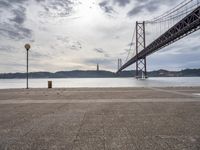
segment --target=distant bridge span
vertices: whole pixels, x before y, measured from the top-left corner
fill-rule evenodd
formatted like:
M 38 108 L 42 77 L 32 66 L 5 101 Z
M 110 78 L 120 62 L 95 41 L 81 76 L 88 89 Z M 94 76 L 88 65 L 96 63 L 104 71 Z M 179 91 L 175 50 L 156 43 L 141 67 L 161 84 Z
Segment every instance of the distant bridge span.
M 168 30 L 163 34 L 161 35 L 155 40 L 147 46 L 145 46 L 145 36 L 143 36 L 144 40 L 143 50 L 142 50 L 139 52 L 122 66 L 121 67 L 117 72 L 118 73 L 126 68 L 131 65 L 142 59 L 145 59 L 144 64 L 145 66 L 143 67 L 144 71 L 144 74 L 146 74 L 146 56 L 147 56 L 169 45 L 175 42 L 180 39 L 185 37 L 190 34 L 200 29 L 200 6 L 197 7 L 197 8 L 182 19 Z M 136 66 L 136 71 L 139 71 L 140 68 L 137 68 L 138 63 Z M 136 39 L 136 44 L 137 42 L 137 37 Z M 142 44 L 140 43 L 139 43 L 140 45 Z M 136 48 L 137 50 L 137 45 Z

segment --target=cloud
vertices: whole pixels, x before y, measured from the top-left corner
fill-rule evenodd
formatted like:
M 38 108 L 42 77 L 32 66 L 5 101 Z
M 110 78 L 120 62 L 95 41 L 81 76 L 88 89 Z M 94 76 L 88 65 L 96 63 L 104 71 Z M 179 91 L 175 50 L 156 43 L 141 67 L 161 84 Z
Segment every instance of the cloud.
M 115 12 L 112 6 L 109 6 L 109 5 L 108 1 L 102 1 L 104 2 L 100 2 L 99 5 L 102 10 L 106 13 L 110 14 Z
M 7 37 L 11 39 L 19 40 L 32 37 L 32 30 L 29 29 L 24 26 L 24 22 L 26 21 L 26 9 L 24 5 L 24 2 L 27 0 L 8 0 L 7 2 L 3 1 L 0 1 L 0 7 L 2 7 L 2 10 L 6 12 L 7 11 L 8 11 L 12 14 L 6 13 L 9 15 L 3 16 L 5 14 L 1 12 L 0 17 L 4 18 L 4 22 L 3 20 L 0 24 L 0 36 Z M 14 5 L 11 5 L 12 4 Z M 13 7 L 14 6 L 16 7 Z
M 127 15 L 130 16 L 134 16 L 142 12 L 144 11 L 142 10 L 146 7 L 142 5 L 143 6 L 139 6 L 135 7 L 130 11 L 129 11 Z
M 159 54 L 159 53 L 151 55 L 152 56 L 147 57 L 147 63 L 149 67 L 149 70 L 155 70 L 163 68 L 165 68 L 169 70 L 176 70 L 188 68 L 199 68 L 200 60 L 198 59 L 199 57 L 199 52 L 194 52 L 192 53 L 187 53 L 187 55 L 186 55 L 183 53 L 175 54 L 177 53 L 171 54 L 173 53 L 169 54 L 169 52 L 167 55 Z
M 14 9 L 13 12 L 13 14 L 16 16 L 14 18 L 10 19 L 9 20 L 21 25 L 22 24 L 23 24 L 26 18 L 26 14 L 25 13 L 26 9 L 24 7 L 20 6 L 18 9 Z
M 11 6 L 10 3 L 9 3 L 5 1 L 0 1 L 0 8 L 6 8 Z
M 17 4 L 22 4 L 27 1 L 29 0 L 0 0 L 0 8 L 6 8 L 14 6 L 12 4 L 16 5 Z
M 99 64 L 100 68 L 103 69 L 107 68 L 108 69 L 113 69 L 113 66 L 117 65 L 116 64 L 116 60 L 115 59 L 105 58 L 96 58 L 92 59 L 87 59 L 83 61 L 85 62 L 82 62 L 88 65 L 93 65 L 93 66 L 97 64 Z
M 69 43 L 69 37 L 64 36 L 66 37 L 61 36 L 57 36 L 57 40 L 60 41 L 64 42 L 65 43 Z
M 64 17 L 69 16 L 73 12 L 75 4 L 79 4 L 77 2 L 77 0 L 58 0 L 60 1 L 56 0 L 50 0 L 46 1 L 38 0 L 36 1 L 42 3 L 42 5 L 44 9 L 44 12 L 39 13 L 43 16 L 58 17 Z
M 99 53 L 104 53 L 104 50 L 101 48 L 95 48 L 94 50 Z
M 70 44 L 70 49 L 74 50 L 78 50 L 82 49 L 82 46 L 80 42 L 78 41 L 74 42 L 72 42 L 71 46 Z
M 5 53 L 15 52 L 15 48 L 9 45 L 0 45 L 0 52 L 7 52 Z
M 113 0 L 115 2 L 113 3 L 117 3 L 119 6 L 123 7 L 130 3 L 130 0 Z
M 143 12 L 146 11 L 150 13 L 155 12 L 163 5 L 165 5 L 169 6 L 173 4 L 175 2 L 172 0 L 167 0 L 163 1 L 157 0 L 141 0 L 143 1 L 137 0 L 135 5 L 133 9 L 132 7 L 132 11 L 131 9 L 127 14 L 129 17 L 134 16 Z
M 100 5 L 104 6 L 108 6 L 109 3 L 113 5 L 119 5 L 120 7 L 124 7 L 132 1 L 130 0 L 104 0 L 98 4 L 100 4 Z
M 31 60 L 35 60 L 38 61 L 42 59 L 51 59 L 51 56 L 50 55 L 39 52 L 35 51 L 37 50 L 32 49 L 30 52 L 32 53 L 30 53 L 31 57 Z
M 38 2 L 45 2 L 45 0 L 35 0 Z
M 94 50 L 98 53 L 105 55 L 103 56 L 106 57 L 110 57 L 110 56 L 106 51 L 101 48 L 95 48 Z
M 132 46 L 136 43 L 134 42 L 132 42 L 127 45 L 128 46 Z
M 7 23 L 4 23 L 0 24 L 0 36 L 7 37 L 11 39 L 18 40 L 29 38 L 33 37 L 32 36 L 32 30 L 29 29 L 19 25 L 20 24 L 14 24 L 14 25 Z
M 82 45 L 80 41 L 73 40 L 69 37 L 59 36 L 57 36 L 57 40 L 62 42 L 62 46 L 63 45 L 67 48 L 73 50 L 78 50 L 82 49 L 83 46 Z

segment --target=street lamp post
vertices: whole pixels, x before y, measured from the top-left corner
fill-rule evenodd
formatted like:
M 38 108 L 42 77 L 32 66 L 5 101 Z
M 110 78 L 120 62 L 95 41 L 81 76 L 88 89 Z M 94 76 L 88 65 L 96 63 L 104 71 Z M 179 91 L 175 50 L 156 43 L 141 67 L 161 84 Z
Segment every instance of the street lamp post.
M 25 44 L 25 48 L 27 52 L 27 76 L 26 89 L 28 89 L 29 88 L 28 83 L 28 52 L 31 47 L 30 44 Z

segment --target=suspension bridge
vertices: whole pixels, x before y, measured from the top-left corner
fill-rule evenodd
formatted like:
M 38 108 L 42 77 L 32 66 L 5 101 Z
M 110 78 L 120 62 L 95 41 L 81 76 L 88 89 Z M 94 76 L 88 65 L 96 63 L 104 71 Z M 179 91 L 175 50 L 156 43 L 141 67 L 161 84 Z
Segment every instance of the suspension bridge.
M 147 65 L 146 58 L 147 56 L 152 54 L 157 51 L 162 49 L 167 46 L 179 40 L 200 29 L 200 0 L 185 0 L 170 10 L 162 14 L 161 15 L 150 20 L 142 21 L 137 21 L 131 42 L 127 57 L 124 64 L 120 66 L 117 72 L 118 73 L 136 62 L 136 78 L 147 78 L 147 70 L 146 63 Z

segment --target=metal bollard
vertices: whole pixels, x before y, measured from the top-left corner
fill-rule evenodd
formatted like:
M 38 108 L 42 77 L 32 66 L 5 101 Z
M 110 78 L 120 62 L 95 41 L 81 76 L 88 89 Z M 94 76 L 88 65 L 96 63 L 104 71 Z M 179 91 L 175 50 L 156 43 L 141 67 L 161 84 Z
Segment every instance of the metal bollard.
M 52 81 L 48 81 L 48 88 L 52 88 Z

